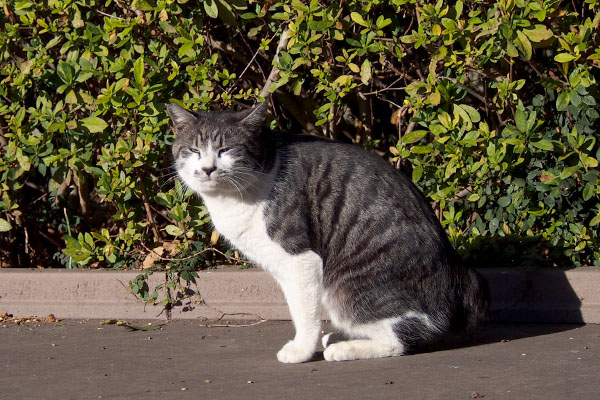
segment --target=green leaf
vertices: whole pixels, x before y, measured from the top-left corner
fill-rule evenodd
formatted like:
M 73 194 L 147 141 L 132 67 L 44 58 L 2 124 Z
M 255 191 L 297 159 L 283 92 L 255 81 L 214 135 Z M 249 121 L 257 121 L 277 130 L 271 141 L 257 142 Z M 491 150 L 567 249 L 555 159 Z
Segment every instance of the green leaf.
M 480 121 L 481 117 L 478 111 L 473 107 L 469 105 L 465 104 L 460 104 L 459 106 L 467 113 L 470 119 L 473 123 L 476 123 Z
M 367 27 L 368 25 L 367 23 L 360 14 L 356 12 L 352 12 L 351 15 L 350 14 L 352 20 L 356 23 L 362 26 Z
M 511 204 L 511 198 L 508 196 L 503 196 L 498 199 L 498 204 L 502 207 L 506 207 Z
M 542 139 L 542 140 L 535 142 L 530 143 L 537 148 L 550 151 L 554 149 L 553 145 L 551 141 L 547 139 Z
M 568 92 L 563 92 L 557 97 L 556 104 L 557 111 L 565 111 L 570 102 L 570 93 Z
M 433 150 L 431 146 L 425 145 L 420 145 L 416 146 L 414 146 L 409 150 L 413 153 L 418 154 L 427 154 L 432 152 Z
M 57 67 L 57 73 L 59 77 L 65 84 L 69 84 L 72 83 L 73 79 L 73 67 L 68 63 L 64 61 L 60 60 Z
M 542 42 L 551 38 L 554 36 L 553 32 L 544 25 L 536 24 L 533 29 L 527 29 L 523 31 L 525 35 L 529 38 L 529 40 L 536 43 Z
M 104 120 L 98 117 L 92 116 L 87 118 L 80 120 L 83 126 L 87 128 L 91 133 L 98 133 L 104 131 L 108 125 Z
M 71 90 L 66 94 L 65 98 L 65 102 L 69 104 L 76 104 L 78 101 L 77 97 L 74 91 L 75 90 Z
M 472 127 L 472 122 L 470 114 L 469 114 L 464 106 L 459 104 L 454 104 L 453 109 L 453 113 L 455 118 L 459 117 L 463 120 L 465 128 L 469 131 Z M 475 110 L 477 117 L 478 118 L 479 118 L 479 114 Z M 472 107 L 470 109 L 474 110 Z
M 183 57 L 188 54 L 188 53 L 193 46 L 194 43 L 191 41 L 185 41 L 181 46 L 178 51 L 178 55 L 179 57 Z
M 599 163 L 598 160 L 593 157 L 589 156 L 582 155 L 582 159 L 587 168 L 594 168 L 598 167 Z
M 140 56 L 134 63 L 134 78 L 140 87 L 143 86 L 144 65 L 144 61 L 143 56 Z
M 31 167 L 31 162 L 28 156 L 23 154 L 21 149 L 19 148 L 18 148 L 16 153 L 16 157 L 21 168 L 26 171 L 29 171 Z
M 165 231 L 169 234 L 173 236 L 179 236 L 183 234 L 184 233 L 183 230 L 178 227 L 174 225 L 168 225 L 165 227 Z
M 441 97 L 440 93 L 437 89 L 431 93 L 428 97 L 429 102 L 434 106 L 435 106 L 439 105 L 441 101 Z
M 421 179 L 423 173 L 423 169 L 420 165 L 416 165 L 418 166 L 415 166 L 412 172 L 412 181 L 416 183 L 417 182 Z
M 131 7 L 134 9 L 136 9 L 144 11 L 151 11 L 155 8 L 153 6 L 149 4 L 147 0 L 133 0 Z
M 0 218 L 0 232 L 6 232 L 11 230 L 12 228 L 11 224 L 6 220 L 2 218 Z
M 517 31 L 517 40 L 515 40 L 515 44 L 517 47 L 521 52 L 526 60 L 530 60 L 532 56 L 532 47 L 531 43 L 525 34 L 521 31 Z
M 489 223 L 489 230 L 491 234 L 495 234 L 497 229 L 498 229 L 499 223 L 499 222 L 498 218 L 494 217 Z
M 561 54 L 557 54 L 554 58 L 555 61 L 563 63 L 568 62 L 569 62 L 575 59 L 575 56 L 572 55 L 568 53 L 559 53 Z
M 527 118 L 525 113 L 522 107 L 517 107 L 515 114 L 515 122 L 517 129 L 521 132 L 527 132 Z
M 371 68 L 371 64 L 369 60 L 365 59 L 361 66 L 360 77 L 361 75 L 361 80 L 364 85 L 368 84 L 371 78 L 372 74 Z
M 61 36 L 57 36 L 51 40 L 46 44 L 45 49 L 47 50 L 55 46 L 61 41 L 62 37 Z
M 291 4 L 294 9 L 298 11 L 305 12 L 309 11 L 308 7 L 305 5 L 299 0 L 292 0 Z
M 425 130 L 416 130 L 404 135 L 403 134 L 402 139 L 401 139 L 403 143 L 408 144 L 414 143 L 420 140 L 427 135 L 428 132 Z
M 509 41 L 507 41 L 507 46 L 506 50 L 508 55 L 512 58 L 514 58 L 518 57 L 518 51 L 516 47 Z
M 474 202 L 479 200 L 481 196 L 477 193 L 471 193 L 467 198 L 468 201 Z
M 308 28 L 315 31 L 319 32 L 324 31 L 331 27 L 334 23 L 333 21 L 325 20 L 321 21 L 310 21 L 308 24 Z
M 271 17 L 276 20 L 280 20 L 285 21 L 289 20 L 289 14 L 287 13 L 276 13 L 271 16 Z M 311 23 L 316 22 L 321 22 L 319 21 L 310 21 L 309 24 L 309 28 L 311 29 L 315 29 L 310 27 Z
M 583 199 L 584 201 L 588 201 L 590 199 L 594 196 L 595 192 L 593 185 L 589 184 L 587 184 L 584 186 L 583 195 Z
M 203 2 L 204 8 L 208 16 L 212 18 L 217 18 L 218 16 L 218 8 L 216 2 L 213 0 L 206 0 Z

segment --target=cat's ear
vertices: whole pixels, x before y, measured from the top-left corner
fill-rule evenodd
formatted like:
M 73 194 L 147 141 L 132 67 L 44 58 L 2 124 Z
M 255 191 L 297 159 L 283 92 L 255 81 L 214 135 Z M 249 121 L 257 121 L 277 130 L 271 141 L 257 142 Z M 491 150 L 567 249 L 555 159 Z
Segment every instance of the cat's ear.
M 241 118 L 239 124 L 244 126 L 248 128 L 253 131 L 258 130 L 263 124 L 265 120 L 265 116 L 268 104 L 268 102 L 266 101 L 256 105 L 251 109 L 240 112 Z
M 167 106 L 168 113 L 175 128 L 192 125 L 193 123 L 197 121 L 197 116 L 191 112 L 185 109 L 174 103 L 169 103 Z

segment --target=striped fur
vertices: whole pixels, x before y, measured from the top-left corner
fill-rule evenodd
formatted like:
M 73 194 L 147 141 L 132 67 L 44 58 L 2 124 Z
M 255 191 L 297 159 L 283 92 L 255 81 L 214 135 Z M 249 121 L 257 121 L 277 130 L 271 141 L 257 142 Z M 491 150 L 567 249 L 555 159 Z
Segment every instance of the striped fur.
M 202 196 L 216 228 L 235 246 L 273 275 L 285 293 L 297 334 L 277 355 L 281 362 L 302 362 L 311 359 L 315 350 L 320 328 L 319 303 L 324 307 L 346 340 L 327 344 L 324 355 L 327 360 L 342 360 L 400 355 L 423 342 L 438 339 L 448 332 L 475 325 L 485 317 L 488 301 L 486 285 L 477 274 L 461 265 L 441 226 L 422 195 L 410 181 L 380 158 L 355 146 L 313 137 L 268 132 L 261 128 L 265 110 L 264 105 L 242 112 L 190 113 L 172 104 L 169 109 L 178 136 L 172 148 L 179 173 L 184 182 Z M 201 172 L 209 164 L 217 169 L 209 176 Z

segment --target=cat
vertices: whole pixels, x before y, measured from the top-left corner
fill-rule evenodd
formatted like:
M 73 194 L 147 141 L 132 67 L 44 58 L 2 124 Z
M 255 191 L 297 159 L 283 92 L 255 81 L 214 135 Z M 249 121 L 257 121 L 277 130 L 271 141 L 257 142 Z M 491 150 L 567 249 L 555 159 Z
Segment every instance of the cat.
M 443 338 L 448 332 L 474 326 L 486 318 L 488 299 L 486 284 L 475 271 L 462 266 L 442 227 L 423 196 L 410 180 L 379 157 L 356 146 L 313 136 L 270 132 L 264 125 L 267 102 L 243 111 L 191 112 L 173 103 L 167 106 L 176 136 L 171 148 L 180 180 L 201 196 L 216 230 L 252 261 L 260 265 L 274 277 L 284 293 L 295 329 L 295 336 L 277 352 L 277 360 L 286 363 L 299 363 L 314 359 L 321 331 L 321 305 L 328 312 L 332 324 L 340 332 L 322 337 L 324 359 L 331 361 L 377 358 L 406 354 L 420 344 Z

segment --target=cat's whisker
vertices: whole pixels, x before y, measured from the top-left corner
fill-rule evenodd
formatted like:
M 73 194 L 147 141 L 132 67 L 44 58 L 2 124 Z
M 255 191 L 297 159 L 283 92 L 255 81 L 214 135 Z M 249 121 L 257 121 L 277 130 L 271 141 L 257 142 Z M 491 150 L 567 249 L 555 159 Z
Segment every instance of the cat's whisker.
M 239 185 L 233 178 L 228 177 L 224 177 L 225 180 L 236 189 L 240 196 L 240 199 L 243 201 L 244 196 L 242 188 Z
M 245 175 L 236 173 L 232 173 L 226 176 L 230 177 L 229 178 L 234 180 L 239 186 L 244 188 L 247 193 L 249 188 L 255 188 L 260 186 L 260 179 L 256 175 L 250 174 Z
M 165 186 L 170 184 L 176 181 L 178 177 L 177 177 L 176 173 L 175 175 L 171 176 L 167 179 L 159 186 L 159 190 L 161 190 L 162 191 Z

